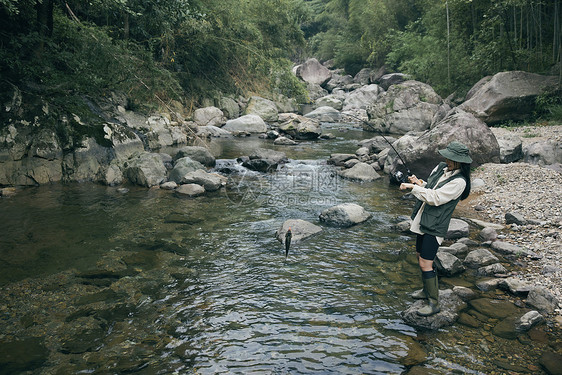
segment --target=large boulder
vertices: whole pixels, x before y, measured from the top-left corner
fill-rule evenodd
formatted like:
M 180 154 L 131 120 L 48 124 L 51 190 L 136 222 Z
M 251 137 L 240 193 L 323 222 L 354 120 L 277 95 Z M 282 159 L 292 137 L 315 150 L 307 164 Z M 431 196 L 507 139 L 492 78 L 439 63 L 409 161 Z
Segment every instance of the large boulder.
M 226 118 L 224 115 L 223 111 L 216 107 L 211 106 L 211 107 L 200 108 L 194 111 L 193 116 L 193 120 L 197 125 L 202 126 L 222 126 L 226 122 Z
M 146 139 L 150 149 L 158 149 L 163 147 L 186 143 L 187 143 L 187 136 L 181 127 L 172 125 L 169 119 L 162 115 L 152 115 L 146 121 L 146 129 L 149 129 L 146 133 Z
M 228 120 L 222 129 L 226 130 L 232 133 L 239 133 L 243 132 L 248 133 L 265 133 L 267 130 L 267 125 L 261 117 L 257 115 L 249 114 L 250 115 L 245 115 L 233 120 Z
M 376 103 L 379 96 L 384 90 L 379 86 L 375 84 L 364 86 L 358 89 L 353 91 L 346 96 L 343 107 L 343 110 L 347 111 L 355 108 L 359 108 L 366 109 L 372 106 Z
M 221 98 L 219 102 L 219 107 L 227 118 L 228 119 L 233 119 L 239 117 L 240 112 L 240 108 L 238 104 L 234 99 L 227 97 L 221 97 Z
M 404 82 L 407 78 L 408 77 L 404 74 L 400 73 L 391 73 L 381 76 L 378 80 L 378 81 L 380 85 L 384 90 L 388 90 L 389 87 L 395 84 L 398 84 Z
M 459 141 L 468 147 L 473 160 L 472 167 L 476 167 L 485 163 L 499 163 L 500 159 L 499 145 L 494 135 L 486 124 L 467 112 L 455 108 L 440 122 L 431 129 L 426 131 L 415 137 L 407 138 L 407 142 L 401 142 L 403 137 L 393 144 L 411 170 L 418 176 L 423 178 L 427 177 L 438 162 L 443 161 L 443 157 L 438 153 L 438 149 L 444 149 L 452 141 Z M 401 161 L 394 151 L 390 151 L 386 158 L 384 168 L 386 172 L 393 173 L 400 168 Z
M 364 162 L 360 162 L 355 164 L 352 168 L 343 170 L 344 171 L 338 171 L 338 175 L 344 178 L 351 180 L 365 182 L 369 182 L 381 178 L 381 177 L 375 170 L 372 166 Z
M 267 122 L 278 122 L 278 110 L 276 105 L 273 101 L 256 96 L 252 96 L 249 101 L 244 112 L 245 115 L 256 115 L 260 117 Z
M 361 223 L 369 219 L 372 215 L 367 212 L 364 208 L 359 205 L 352 203 L 343 203 L 329 208 L 323 211 L 319 216 L 319 220 L 335 226 L 348 227 Z
M 141 186 L 150 187 L 158 185 L 166 179 L 167 170 L 161 156 L 155 153 L 143 152 L 125 163 L 124 175 L 130 182 Z
M 472 96 L 460 106 L 464 110 L 472 113 L 477 117 L 488 124 L 493 124 L 506 121 L 513 120 L 517 121 L 529 118 L 535 108 L 537 96 L 546 91 L 551 91 L 556 89 L 558 82 L 558 78 L 554 76 L 545 76 L 521 71 L 499 72 L 485 83 L 479 82 L 481 86 L 476 92 L 471 93 Z
M 427 129 L 431 126 L 434 115 L 436 114 L 442 101 L 441 97 L 427 84 L 416 81 L 410 80 L 391 86 L 388 91 L 382 93 L 376 102 L 371 105 L 367 110 L 370 119 L 375 129 L 389 133 L 398 134 L 404 134 L 410 131 L 422 131 Z M 368 127 L 363 128 L 368 131 L 373 131 Z
M 169 180 L 176 182 L 177 184 L 181 184 L 183 177 L 189 173 L 200 169 L 204 171 L 205 167 L 202 164 L 186 156 L 176 160 L 173 168 L 169 175 Z
M 315 105 L 316 108 L 320 107 L 324 107 L 326 106 L 331 107 L 338 111 L 342 110 L 343 106 L 342 96 L 331 94 L 320 98 L 316 100 Z
M 534 142 L 527 146 L 523 151 L 525 163 L 540 165 L 541 166 L 550 165 L 558 163 L 562 163 L 562 142 L 550 138 L 549 140 Z
M 258 148 L 251 153 L 247 159 L 243 161 L 242 165 L 246 168 L 256 171 L 261 172 L 268 172 L 275 171 L 279 164 L 287 162 L 287 158 L 285 153 L 283 152 L 262 148 Z
M 350 75 L 344 75 L 337 73 L 332 73 L 332 78 L 327 82 L 326 87 L 329 91 L 333 91 L 337 88 L 341 88 L 345 87 L 345 86 L 353 83 L 353 77 Z
M 341 113 L 337 110 L 329 106 L 323 106 L 316 109 L 306 114 L 305 117 L 316 120 L 322 122 L 338 122 L 341 118 Z
M 301 65 L 294 68 L 295 75 L 300 78 L 306 82 L 316 84 L 321 86 L 328 82 L 331 78 L 332 74 L 329 69 L 320 64 L 317 59 L 311 58 Z
M 216 159 L 215 158 L 206 147 L 198 146 L 185 146 L 178 151 L 174 158 L 176 160 L 186 157 L 188 157 L 208 167 L 214 167 L 216 163 Z
M 282 114 L 279 119 L 280 120 L 279 131 L 289 135 L 294 138 L 302 140 L 309 140 L 318 138 L 322 133 L 319 122 L 315 119 L 295 114 L 290 113 L 288 114 Z

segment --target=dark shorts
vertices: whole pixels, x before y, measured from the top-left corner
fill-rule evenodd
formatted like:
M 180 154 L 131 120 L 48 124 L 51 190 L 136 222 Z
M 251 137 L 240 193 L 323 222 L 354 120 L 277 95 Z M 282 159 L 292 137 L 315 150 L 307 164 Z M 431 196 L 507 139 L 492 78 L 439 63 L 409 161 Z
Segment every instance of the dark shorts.
M 424 235 L 417 234 L 416 243 L 416 251 L 420 254 L 421 258 L 432 261 L 435 259 L 439 246 L 439 245 L 435 236 L 427 234 L 422 234 Z

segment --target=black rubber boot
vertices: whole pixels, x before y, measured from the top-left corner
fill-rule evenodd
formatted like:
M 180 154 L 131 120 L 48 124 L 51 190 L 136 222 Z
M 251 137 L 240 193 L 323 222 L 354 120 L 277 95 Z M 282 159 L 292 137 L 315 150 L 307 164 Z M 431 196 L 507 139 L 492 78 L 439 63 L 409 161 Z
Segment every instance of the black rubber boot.
M 416 313 L 421 316 L 430 316 L 435 314 L 440 311 L 439 302 L 439 296 L 438 279 L 435 271 L 428 271 L 423 273 L 424 288 L 428 297 L 428 305 L 421 308 Z

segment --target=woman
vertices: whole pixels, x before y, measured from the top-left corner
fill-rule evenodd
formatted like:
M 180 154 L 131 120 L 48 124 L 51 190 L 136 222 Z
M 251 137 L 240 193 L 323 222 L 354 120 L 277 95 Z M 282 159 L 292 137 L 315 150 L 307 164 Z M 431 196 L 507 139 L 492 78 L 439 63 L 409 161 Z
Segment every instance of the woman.
M 430 316 L 440 311 L 438 300 L 439 292 L 437 275 L 432 266 L 439 247 L 447 233 L 452 214 L 459 200 L 467 198 L 470 192 L 470 165 L 472 161 L 467 147 L 462 143 L 453 141 L 443 150 L 439 150 L 440 154 L 446 158 L 445 162 L 441 162 L 431 173 L 426 183 L 413 175 L 409 177 L 410 183 L 401 183 L 400 190 L 412 189 L 412 193 L 417 199 L 413 210 L 410 230 L 417 234 L 416 245 L 418 260 L 422 275 L 423 289 L 412 294 L 413 298 L 428 299 L 428 304 L 417 311 L 420 316 Z

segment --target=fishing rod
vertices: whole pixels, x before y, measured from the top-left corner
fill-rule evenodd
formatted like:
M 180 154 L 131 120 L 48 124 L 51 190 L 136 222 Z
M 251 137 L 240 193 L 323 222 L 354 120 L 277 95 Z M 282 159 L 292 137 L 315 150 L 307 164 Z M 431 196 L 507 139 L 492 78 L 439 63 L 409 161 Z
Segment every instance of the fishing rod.
M 379 134 L 389 144 L 392 149 L 397 155 L 405 168 L 406 168 L 407 172 L 407 176 L 404 176 L 402 172 L 398 171 L 393 174 L 393 177 L 399 182 L 405 182 L 407 177 L 412 174 L 407 164 L 390 141 L 386 138 L 380 129 L 374 127 L 372 124 L 365 120 L 354 115 L 349 113 L 346 113 L 343 115 L 352 117 L 359 121 L 360 121 L 367 125 L 371 129 Z

